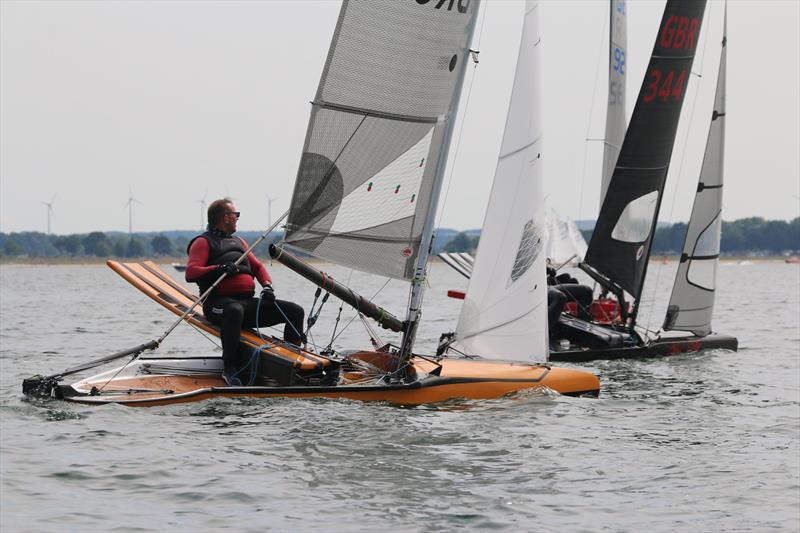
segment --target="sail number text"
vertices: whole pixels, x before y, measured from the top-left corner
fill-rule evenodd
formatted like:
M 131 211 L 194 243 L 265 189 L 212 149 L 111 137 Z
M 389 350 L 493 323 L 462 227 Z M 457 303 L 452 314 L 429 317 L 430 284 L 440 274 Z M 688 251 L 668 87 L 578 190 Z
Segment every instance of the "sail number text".
M 685 92 L 687 73 L 685 69 L 676 74 L 673 70 L 663 72 L 659 69 L 652 69 L 650 72 L 646 92 L 643 97 L 643 103 L 649 103 L 658 98 L 665 103 L 671 97 L 678 102 Z
M 435 9 L 442 9 L 445 4 L 447 4 L 446 11 L 452 11 L 455 3 L 456 5 L 458 13 L 466 13 L 469 6 L 471 0 L 458 0 L 456 4 L 456 0 L 435 0 L 434 4 Z M 432 0 L 416 0 L 417 4 L 423 5 L 428 4 Z
M 625 75 L 625 52 L 618 47 L 614 47 L 613 54 L 613 70 L 618 71 L 621 75 Z

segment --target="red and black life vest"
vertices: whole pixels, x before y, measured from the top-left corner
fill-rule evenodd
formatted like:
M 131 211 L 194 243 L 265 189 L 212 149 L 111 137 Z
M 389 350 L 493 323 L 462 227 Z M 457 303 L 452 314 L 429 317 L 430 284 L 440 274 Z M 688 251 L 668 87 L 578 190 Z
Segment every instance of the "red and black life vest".
M 201 238 L 205 238 L 209 246 L 209 255 L 205 266 L 216 265 L 221 265 L 227 263 L 234 263 L 246 250 L 243 241 L 239 238 L 229 234 L 216 230 L 207 230 L 206 232 L 193 238 L 187 247 L 187 254 L 196 239 Z M 216 271 L 212 271 L 196 279 L 191 280 L 199 285 L 200 293 L 203 294 L 218 279 L 220 274 Z M 248 260 L 243 260 L 238 266 L 239 274 L 244 274 L 254 277 Z

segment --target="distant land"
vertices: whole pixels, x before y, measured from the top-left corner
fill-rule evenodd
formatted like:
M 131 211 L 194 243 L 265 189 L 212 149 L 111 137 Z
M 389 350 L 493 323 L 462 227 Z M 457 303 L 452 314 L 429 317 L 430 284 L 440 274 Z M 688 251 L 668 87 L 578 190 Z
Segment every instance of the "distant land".
M 186 255 L 186 248 L 192 238 L 199 233 L 195 230 L 168 230 L 160 232 L 139 232 L 131 234 L 123 232 L 91 232 L 86 234 L 50 235 L 40 232 L 0 233 L 0 258 L 44 258 L 95 257 L 99 258 L 182 257 Z M 789 255 L 800 254 L 800 216 L 788 222 L 783 220 L 768 220 L 758 217 L 752 217 L 722 223 L 721 254 L 740 256 Z M 434 239 L 434 254 L 443 251 L 475 251 L 480 237 L 480 229 L 460 231 L 448 228 L 439 228 Z M 686 231 L 686 223 L 659 223 L 653 245 L 653 255 L 677 255 L 682 249 Z M 283 232 L 272 232 L 266 242 L 255 249 L 256 254 L 263 257 L 268 255 L 267 247 L 269 243 L 278 241 L 283 237 Z M 576 222 L 586 240 L 590 240 L 595 221 L 583 220 Z M 245 231 L 236 233 L 251 243 L 262 235 L 258 231 Z

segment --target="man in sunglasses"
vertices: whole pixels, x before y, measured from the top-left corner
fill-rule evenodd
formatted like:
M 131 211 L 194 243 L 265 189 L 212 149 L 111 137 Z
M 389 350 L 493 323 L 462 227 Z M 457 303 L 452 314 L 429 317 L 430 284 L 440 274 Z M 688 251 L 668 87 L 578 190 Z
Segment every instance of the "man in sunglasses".
M 299 345 L 303 340 L 303 325 L 304 311 L 302 307 L 292 302 L 275 299 L 271 277 L 264 265 L 251 253 L 238 265 L 234 264 L 239 257 L 246 252 L 248 245 L 243 239 L 234 236 L 240 214 L 230 198 L 222 198 L 211 203 L 208 209 L 208 225 L 206 231 L 192 240 L 187 249 L 189 255 L 185 273 L 185 281 L 198 283 L 201 295 L 222 275 L 227 275 L 215 288 L 203 304 L 203 311 L 207 319 L 221 328 L 224 368 L 223 376 L 229 385 L 242 385 L 236 374 L 245 361 L 239 358 L 239 339 L 242 327 L 263 327 L 284 323 L 284 341 Z M 256 278 L 263 287 L 259 299 L 254 296 Z M 255 324 L 257 315 L 259 324 Z

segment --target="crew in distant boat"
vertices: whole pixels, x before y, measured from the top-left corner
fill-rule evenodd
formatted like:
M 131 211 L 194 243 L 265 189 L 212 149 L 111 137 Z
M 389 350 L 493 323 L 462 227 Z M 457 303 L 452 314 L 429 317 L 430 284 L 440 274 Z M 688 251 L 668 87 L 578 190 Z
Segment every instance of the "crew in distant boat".
M 204 314 L 213 323 L 221 326 L 221 337 L 223 349 L 224 376 L 229 385 L 242 384 L 236 375 L 244 363 L 239 354 L 239 340 L 242 327 L 255 327 L 258 318 L 258 328 L 284 323 L 284 341 L 299 345 L 303 340 L 304 309 L 295 303 L 275 298 L 271 277 L 264 265 L 251 253 L 237 267 L 234 263 L 249 247 L 241 237 L 234 237 L 240 213 L 229 198 L 222 198 L 211 203 L 207 211 L 208 223 L 207 231 L 192 240 L 187 249 L 189 255 L 184 279 L 198 284 L 202 295 L 224 272 L 227 276 L 215 288 L 203 305 Z M 262 286 L 260 298 L 254 298 L 256 278 Z
M 577 305 L 577 312 L 576 316 L 584 320 L 591 320 L 590 310 L 593 299 L 593 291 L 591 287 L 579 283 L 577 279 L 566 273 L 558 275 L 554 268 L 547 266 L 547 272 L 548 294 L 548 312 L 549 318 L 556 308 L 560 307 L 555 317 L 556 322 L 567 301 L 574 301 Z M 554 324 L 551 317 L 551 331 Z M 561 293 L 562 297 L 559 298 L 556 292 Z

